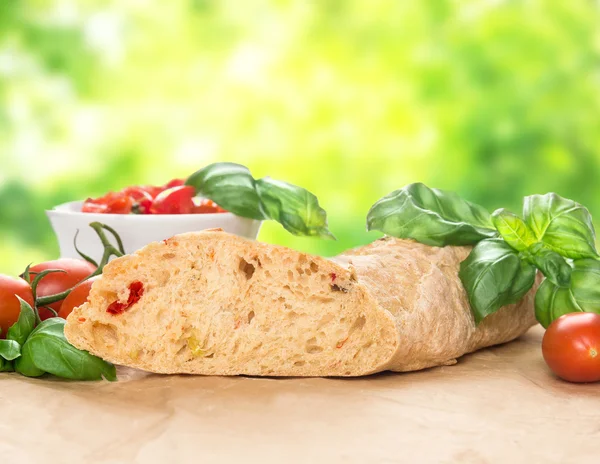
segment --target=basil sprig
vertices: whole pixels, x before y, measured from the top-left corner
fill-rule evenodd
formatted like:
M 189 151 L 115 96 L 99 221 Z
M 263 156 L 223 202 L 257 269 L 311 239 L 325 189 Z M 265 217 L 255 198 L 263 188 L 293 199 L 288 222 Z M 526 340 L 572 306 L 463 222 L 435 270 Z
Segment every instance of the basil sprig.
M 475 245 L 470 254 L 460 265 L 459 276 L 467 293 L 476 324 L 503 306 L 519 301 L 533 286 L 537 268 L 546 278 L 537 291 L 535 302 L 537 320 L 546 327 L 561 314 L 577 311 L 600 312 L 600 258 L 595 247 L 595 233 L 590 212 L 580 204 L 553 193 L 529 196 L 524 199 L 523 218 L 503 208 L 490 215 L 483 207 L 466 201 L 453 193 L 429 188 L 422 184 L 411 184 L 379 200 L 370 210 L 367 219 L 367 230 L 375 229 L 399 238 L 409 238 L 431 246 L 462 245 Z
M 326 212 L 321 208 L 315 195 L 303 188 L 284 182 L 271 179 L 267 177 L 260 179 L 254 179 L 247 167 L 238 164 L 225 162 L 211 164 L 193 174 L 186 180 L 186 184 L 195 187 L 196 194 L 210 199 L 223 208 L 239 216 L 260 220 L 270 219 L 279 222 L 283 227 L 294 235 L 327 238 L 334 238 L 333 234 L 328 230 Z
M 379 230 L 389 235 L 400 238 L 409 238 L 431 246 L 460 245 L 472 245 L 483 239 L 494 237 L 497 233 L 493 226 L 489 213 L 483 207 L 462 199 L 456 193 L 430 188 L 421 183 L 414 183 L 393 192 L 381 199 L 372 206 L 367 216 L 367 230 Z
M 38 377 L 48 373 L 67 379 L 78 380 L 99 380 L 104 379 L 112 381 L 116 380 L 116 371 L 115 366 L 85 351 L 80 350 L 69 344 L 64 335 L 65 320 L 61 318 L 51 318 L 44 321 L 35 326 L 35 318 L 34 311 L 28 303 L 19 298 L 21 310 L 18 320 L 9 329 L 5 340 L 0 340 L 0 371 L 15 371 L 29 377 Z

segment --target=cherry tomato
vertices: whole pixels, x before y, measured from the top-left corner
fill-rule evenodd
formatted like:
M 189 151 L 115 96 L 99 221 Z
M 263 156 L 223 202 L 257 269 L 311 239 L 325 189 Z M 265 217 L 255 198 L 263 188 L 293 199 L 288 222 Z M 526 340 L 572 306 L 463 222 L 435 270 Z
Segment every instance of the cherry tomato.
M 190 186 L 179 186 L 167 189 L 160 193 L 154 200 L 150 209 L 151 213 L 156 214 L 187 214 L 191 213 L 194 206 L 193 198 L 195 194 L 195 189 Z
M 185 184 L 185 179 L 181 179 L 177 178 L 170 181 L 166 184 L 165 183 L 164 189 L 168 189 L 174 187 L 181 186 Z
M 205 198 L 199 199 L 194 199 L 194 207 L 191 212 L 197 214 L 218 213 L 228 212 L 220 207 L 213 201 Z
M 570 382 L 593 382 L 600 381 L 600 314 L 579 312 L 564 315 L 552 322 L 543 337 L 542 346 L 543 357 L 550 369 L 559 377 Z
M 152 195 L 141 187 L 127 187 L 120 192 L 130 197 L 133 201 L 132 211 L 141 214 L 150 214 L 150 207 L 153 201 Z
M 87 277 L 96 270 L 95 266 L 85 260 L 64 258 L 38 264 L 30 268 L 31 278 L 33 279 L 36 273 L 49 269 L 61 269 L 67 272 L 61 272 L 51 273 L 42 278 L 37 287 L 37 297 L 47 296 L 60 293 L 73 287 Z M 58 312 L 64 299 L 48 305 L 49 307 Z M 51 312 L 47 311 L 42 314 L 42 308 L 40 308 L 40 316 L 42 320 L 52 316 Z
M 86 302 L 93 283 L 101 277 L 99 276 L 95 276 L 78 284 L 63 301 L 57 316 L 66 319 L 74 308 L 79 306 Z
M 5 338 L 8 330 L 18 319 L 20 312 L 20 303 L 16 296 L 16 294 L 32 306 L 33 306 L 33 297 L 30 285 L 23 279 L 5 275 L 0 275 L 0 327 L 1 329 L 0 338 Z

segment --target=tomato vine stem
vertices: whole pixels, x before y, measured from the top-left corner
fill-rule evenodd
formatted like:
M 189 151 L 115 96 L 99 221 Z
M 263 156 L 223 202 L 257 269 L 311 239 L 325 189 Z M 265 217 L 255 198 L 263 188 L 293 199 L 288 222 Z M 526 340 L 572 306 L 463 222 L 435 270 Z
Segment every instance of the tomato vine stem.
M 97 269 L 91 274 L 85 278 L 82 282 L 102 273 L 104 267 L 113 256 L 121 258 L 125 253 L 122 241 L 117 232 L 107 225 L 97 222 L 92 222 L 89 225 L 97 234 L 104 248 L 103 256 L 98 264 L 90 257 L 82 253 L 75 247 L 80 256 L 87 261 L 97 266 Z M 66 272 L 62 270 L 47 270 L 38 274 L 32 282 L 32 288 L 35 304 L 34 310 L 38 324 L 40 321 L 38 307 L 47 306 L 58 301 L 62 300 L 68 296 L 74 287 L 57 294 L 37 297 L 36 290 L 39 281 L 46 275 L 53 272 Z M 117 244 L 116 248 L 110 241 L 105 231 L 108 231 L 114 238 Z M 26 275 L 29 276 L 29 265 L 26 271 Z

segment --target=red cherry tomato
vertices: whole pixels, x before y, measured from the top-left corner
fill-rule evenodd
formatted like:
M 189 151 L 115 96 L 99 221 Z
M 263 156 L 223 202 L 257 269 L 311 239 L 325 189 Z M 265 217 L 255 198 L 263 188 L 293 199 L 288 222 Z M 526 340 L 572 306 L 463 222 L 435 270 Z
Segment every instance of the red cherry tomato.
M 205 198 L 199 199 L 194 199 L 194 208 L 192 209 L 192 213 L 197 214 L 202 214 L 219 213 L 228 212 L 220 207 L 213 201 Z
M 47 296 L 60 293 L 73 287 L 95 271 L 96 267 L 87 261 L 76 259 L 63 258 L 57 260 L 40 263 L 30 268 L 31 278 L 33 279 L 36 273 L 49 269 L 61 269 L 67 272 L 61 272 L 51 273 L 43 277 L 38 284 L 36 293 L 38 297 Z M 49 305 L 47 305 L 55 311 L 59 311 L 64 300 L 60 300 Z M 54 315 L 50 312 L 45 310 L 44 315 L 41 307 L 40 309 L 40 316 L 43 320 Z
M 33 306 L 33 297 L 30 285 L 23 279 L 5 275 L 0 275 L 0 330 L 1 328 L 0 338 L 5 338 L 8 330 L 18 319 L 20 312 L 20 303 L 16 296 L 16 294 L 29 304 Z
M 164 189 L 168 189 L 174 187 L 181 186 L 185 184 L 185 179 L 179 179 L 177 178 L 170 181 L 166 184 L 165 183 Z
M 63 301 L 58 314 L 59 317 L 66 319 L 73 310 L 74 308 L 79 306 L 86 302 L 93 283 L 101 277 L 99 276 L 95 276 L 78 284 Z
M 593 313 L 583 313 L 579 312 L 564 315 L 552 322 L 544 335 L 542 343 L 542 350 L 544 359 L 552 371 L 562 379 L 572 382 L 593 382 L 600 381 L 600 315 Z
M 150 207 L 153 201 L 152 195 L 148 192 L 140 187 L 127 187 L 120 192 L 130 197 L 133 201 L 132 211 L 141 214 L 150 214 Z
M 150 209 L 151 213 L 156 214 L 187 214 L 191 213 L 194 206 L 193 198 L 195 194 L 195 189 L 190 186 L 179 186 L 167 189 L 160 193 L 154 200 Z

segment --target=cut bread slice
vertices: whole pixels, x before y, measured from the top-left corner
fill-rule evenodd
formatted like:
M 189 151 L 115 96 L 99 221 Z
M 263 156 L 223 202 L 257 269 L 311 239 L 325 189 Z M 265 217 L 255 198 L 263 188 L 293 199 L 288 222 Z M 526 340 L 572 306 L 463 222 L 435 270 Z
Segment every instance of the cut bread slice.
M 518 304 L 505 307 L 476 327 L 458 274 L 458 264 L 469 253 L 466 247 L 433 248 L 406 240 L 384 239 L 329 260 L 281 247 L 248 240 L 219 231 L 206 231 L 179 235 L 164 241 L 151 244 L 133 254 L 114 260 L 105 267 L 102 278 L 93 284 L 88 302 L 73 311 L 66 322 L 65 335 L 72 344 L 114 363 L 160 373 L 182 373 L 216 375 L 316 376 L 358 376 L 386 370 L 404 371 L 454 363 L 457 357 L 485 346 L 509 341 L 523 333 L 535 323 L 531 292 Z

